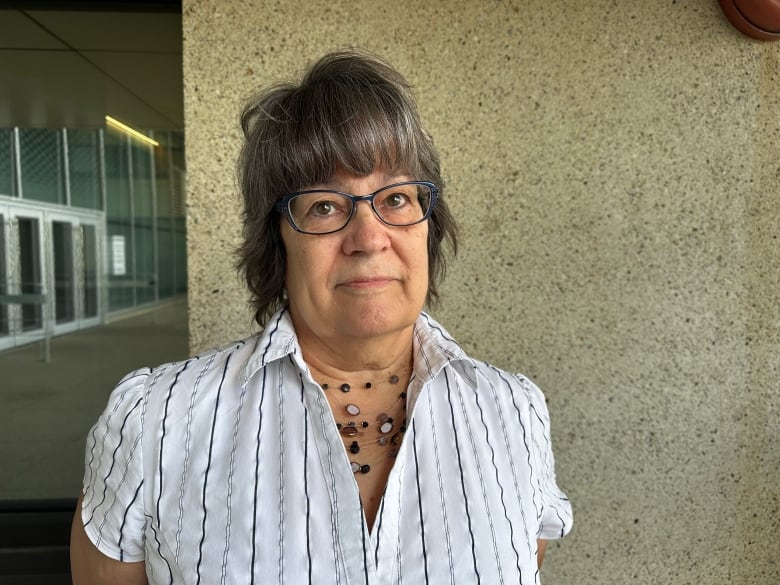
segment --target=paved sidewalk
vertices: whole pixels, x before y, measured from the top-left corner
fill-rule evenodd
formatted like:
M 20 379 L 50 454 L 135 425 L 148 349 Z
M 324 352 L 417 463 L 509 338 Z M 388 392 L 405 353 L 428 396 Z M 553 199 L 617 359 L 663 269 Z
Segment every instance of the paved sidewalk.
M 41 343 L 35 343 L 0 354 L 0 499 L 51 499 L 75 497 L 80 490 L 86 434 L 105 405 L 109 393 L 118 380 L 135 368 L 186 358 L 188 352 L 186 301 L 182 298 L 160 306 L 147 312 L 115 321 L 107 325 L 53 338 L 51 342 L 51 360 L 47 363 L 40 360 Z

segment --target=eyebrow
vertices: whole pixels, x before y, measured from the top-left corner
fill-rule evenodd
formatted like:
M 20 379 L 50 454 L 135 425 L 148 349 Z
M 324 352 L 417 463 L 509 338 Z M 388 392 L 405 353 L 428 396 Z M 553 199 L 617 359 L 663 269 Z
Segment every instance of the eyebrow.
M 342 192 L 347 192 L 344 184 L 339 182 L 334 175 L 329 181 L 320 183 L 300 190 L 330 190 Z M 405 172 L 398 172 L 392 174 L 386 173 L 382 174 L 383 184 L 377 189 L 379 189 L 392 184 L 409 180 L 413 180 L 411 175 Z

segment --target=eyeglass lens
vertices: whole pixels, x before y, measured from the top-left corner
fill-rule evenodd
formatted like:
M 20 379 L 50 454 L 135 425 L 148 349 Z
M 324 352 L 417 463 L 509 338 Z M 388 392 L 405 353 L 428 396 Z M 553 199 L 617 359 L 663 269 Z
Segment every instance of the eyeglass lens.
M 320 191 L 311 193 L 303 193 L 292 198 L 289 202 L 290 215 L 298 228 L 307 233 L 326 233 L 339 230 L 345 227 L 351 216 L 353 201 L 348 197 L 337 192 Z M 429 186 L 416 184 L 401 184 L 383 188 L 374 195 L 372 205 L 373 210 L 382 221 L 393 226 L 405 226 L 419 222 L 425 217 L 431 204 L 432 194 Z

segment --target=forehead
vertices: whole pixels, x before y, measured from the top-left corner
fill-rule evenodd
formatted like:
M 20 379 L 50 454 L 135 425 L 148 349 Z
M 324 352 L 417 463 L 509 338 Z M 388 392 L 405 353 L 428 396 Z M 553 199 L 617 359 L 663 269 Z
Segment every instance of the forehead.
M 375 169 L 371 174 L 363 176 L 356 175 L 344 170 L 339 170 L 326 181 L 307 186 L 304 190 L 313 189 L 325 189 L 348 192 L 355 194 L 360 194 L 355 191 L 372 192 L 387 185 L 413 179 L 410 175 L 402 171 L 388 171 L 381 169 Z

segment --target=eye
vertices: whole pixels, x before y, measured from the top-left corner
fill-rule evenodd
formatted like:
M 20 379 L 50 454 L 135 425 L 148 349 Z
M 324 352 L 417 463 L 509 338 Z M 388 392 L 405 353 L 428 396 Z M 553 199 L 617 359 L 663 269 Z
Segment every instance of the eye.
M 338 208 L 334 202 L 326 200 L 321 200 L 323 201 L 318 201 L 311 205 L 308 211 L 308 214 L 320 217 L 324 217 L 338 212 Z
M 399 192 L 393 192 L 383 198 L 382 205 L 390 209 L 398 209 L 410 203 L 410 199 L 405 193 Z

